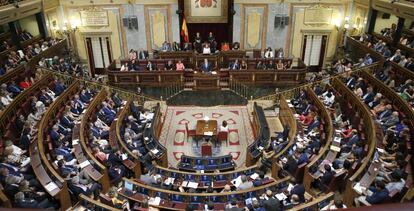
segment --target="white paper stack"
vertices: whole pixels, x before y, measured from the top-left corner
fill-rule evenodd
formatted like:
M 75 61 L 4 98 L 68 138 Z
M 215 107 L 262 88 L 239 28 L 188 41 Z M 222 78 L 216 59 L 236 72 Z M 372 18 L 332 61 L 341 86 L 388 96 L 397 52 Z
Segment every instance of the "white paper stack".
M 207 136 L 212 136 L 213 134 L 213 132 L 209 131 L 211 132 L 204 132 L 204 135 Z
M 150 200 L 148 202 L 149 205 L 153 205 L 158 206 L 160 204 L 161 200 L 161 198 L 160 197 L 156 197 L 154 198 L 150 198 Z
M 198 187 L 198 183 L 189 181 L 187 185 L 187 187 L 197 189 Z
M 91 164 L 90 163 L 88 160 L 85 160 L 85 161 L 79 164 L 80 168 L 82 168 L 82 169 Z
M 72 145 L 76 145 L 79 144 L 79 139 L 76 139 L 72 140 Z
M 250 178 L 254 180 L 259 177 L 259 174 L 257 173 L 253 173 L 255 174 L 250 175 Z
M 288 198 L 287 197 L 284 193 L 280 193 L 275 195 L 278 200 L 282 201 Z
M 49 192 L 53 191 L 55 189 L 59 187 L 53 182 L 48 183 L 45 187 L 45 189 Z

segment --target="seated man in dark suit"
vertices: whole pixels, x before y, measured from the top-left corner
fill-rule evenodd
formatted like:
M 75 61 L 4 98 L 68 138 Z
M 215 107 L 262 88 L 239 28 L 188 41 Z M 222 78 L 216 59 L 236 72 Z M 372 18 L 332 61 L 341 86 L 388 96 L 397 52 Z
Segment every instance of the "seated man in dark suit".
M 234 62 L 230 63 L 229 68 L 229 70 L 239 70 L 240 68 L 240 64 L 237 58 Z
M 280 201 L 275 197 L 274 196 L 272 191 L 271 190 L 267 190 L 264 198 L 267 199 L 263 201 L 263 207 L 264 207 L 266 211 L 277 211 L 281 210 Z
M 212 70 L 212 66 L 211 63 L 209 63 L 207 59 L 204 59 L 204 61 L 201 65 L 201 67 L 200 67 L 203 72 L 210 72 Z
M 324 191 L 326 185 L 327 187 L 332 180 L 335 174 L 331 169 L 331 166 L 327 164 L 325 164 L 324 167 L 324 171 L 325 171 L 322 176 L 321 176 L 316 180 L 312 183 L 312 186 L 316 188 L 318 188 L 322 191 Z
M 364 195 L 359 197 L 354 200 L 356 206 L 359 207 L 361 203 L 361 202 L 366 205 L 369 205 L 380 204 L 385 201 L 389 198 L 389 192 L 387 188 L 385 188 L 385 183 L 382 181 L 376 181 L 374 187 L 370 187 L 369 190 L 365 190 L 363 193 Z M 370 191 L 371 193 L 368 192 Z
M 138 54 L 139 60 L 142 60 L 150 58 L 149 57 L 148 51 L 144 50 L 145 49 L 140 49 L 139 53 Z
M 293 186 L 294 187 L 290 190 L 290 194 L 292 195 L 295 194 L 299 197 L 299 201 L 302 203 L 305 202 L 305 189 L 303 184 L 299 184 L 297 183 L 295 178 L 292 177 L 291 182 L 291 183 Z
M 53 210 L 55 205 L 54 205 L 46 198 L 39 202 L 33 198 L 26 198 L 24 193 L 23 192 L 19 192 L 15 194 L 15 198 L 14 207 L 21 208 L 43 209 L 51 209 Z
M 55 86 L 53 91 L 55 92 L 56 96 L 58 96 L 62 93 L 63 93 L 66 88 L 65 87 L 64 83 L 58 80 L 55 80 Z
M 124 178 L 127 174 L 126 175 L 126 170 L 124 166 L 120 166 L 119 164 L 115 162 L 116 163 L 109 163 L 110 166 L 109 167 L 108 174 L 112 183 L 113 184 L 117 185 L 122 179 L 123 176 Z
M 100 185 L 94 182 L 90 182 L 92 183 L 86 185 L 80 183 L 80 179 L 79 176 L 75 176 L 70 180 L 68 182 L 68 186 L 69 188 L 75 196 L 80 196 L 78 195 L 83 194 L 87 196 L 92 196 L 92 195 L 96 197 L 99 196 L 100 188 L 101 190 Z
M 22 91 L 22 89 L 17 85 L 16 85 L 15 81 L 12 80 L 8 86 L 7 87 L 7 91 L 13 94 L 14 97 L 21 93 Z
M 123 104 L 123 103 L 122 99 L 120 99 L 117 92 L 113 92 L 111 98 L 111 99 L 115 104 L 115 108 L 118 108 L 122 106 Z

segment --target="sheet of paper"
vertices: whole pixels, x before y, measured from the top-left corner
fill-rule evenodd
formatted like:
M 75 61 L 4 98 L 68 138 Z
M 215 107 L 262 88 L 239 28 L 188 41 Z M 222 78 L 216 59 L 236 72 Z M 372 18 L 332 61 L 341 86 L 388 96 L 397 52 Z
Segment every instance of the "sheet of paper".
M 187 187 L 188 183 L 188 181 L 183 181 L 181 185 L 184 187 Z
M 165 186 L 166 185 L 169 185 L 174 183 L 175 179 L 176 178 L 172 178 L 170 177 L 168 178 L 164 181 Z
M 357 193 L 362 194 L 362 193 L 365 188 L 361 186 L 359 182 L 355 184 L 353 188 L 354 188 L 354 189 Z
M 121 155 L 123 161 L 124 160 L 128 159 L 128 157 L 125 153 Z
M 250 175 L 250 178 L 254 180 L 259 177 L 259 174 L 257 173 L 253 173 L 255 174 Z
M 155 148 L 156 149 L 152 149 L 151 151 L 155 156 L 159 151 L 159 150 Z
M 237 178 L 232 180 L 232 182 L 236 188 L 242 183 L 241 176 L 237 177 Z
M 59 187 L 53 182 L 48 183 L 45 187 L 45 189 L 49 192 L 53 191 L 55 189 Z
M 154 198 L 150 198 L 150 201 L 149 199 L 148 204 L 158 206 L 160 204 L 161 200 L 161 198 L 160 197 L 156 197 Z
M 197 189 L 198 187 L 198 183 L 189 181 L 187 185 L 187 187 Z
M 22 161 L 20 166 L 23 167 L 24 167 L 28 164 L 29 164 L 31 160 L 30 157 L 25 158 L 23 161 Z
M 72 145 L 76 145 L 79 144 L 79 139 L 76 139 L 72 140 Z
M 340 152 L 341 148 L 340 150 L 340 147 L 335 146 L 331 146 L 330 149 L 337 152 Z
M 289 192 L 295 187 L 291 184 L 289 184 L 287 190 Z
M 280 193 L 275 195 L 278 200 L 282 201 L 288 198 L 287 197 L 284 193 Z
M 207 136 L 212 136 L 213 134 L 213 132 L 209 131 L 211 132 L 204 132 L 204 135 Z
M 341 143 L 341 138 L 337 137 L 335 137 L 334 140 L 336 142 Z
M 252 198 L 249 198 L 245 200 L 245 204 L 247 205 L 252 204 Z
M 90 165 L 90 164 L 89 160 L 85 160 L 85 161 L 79 164 L 80 168 L 82 168 L 82 169 L 89 165 Z

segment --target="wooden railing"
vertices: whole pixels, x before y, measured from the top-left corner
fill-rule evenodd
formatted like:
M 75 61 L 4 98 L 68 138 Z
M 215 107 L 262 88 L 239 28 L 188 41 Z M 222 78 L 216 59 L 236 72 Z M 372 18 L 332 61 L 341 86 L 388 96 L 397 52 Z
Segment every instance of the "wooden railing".
M 333 87 L 339 92 L 346 98 L 347 98 L 349 103 L 353 105 L 353 108 L 357 110 L 363 120 L 364 138 L 367 142 L 365 149 L 366 153 L 364 158 L 361 163 L 352 176 L 350 176 L 346 183 L 345 191 L 344 196 L 344 202 L 347 206 L 351 206 L 354 198 L 358 196 L 358 195 L 353 188 L 354 183 L 358 181 L 362 177 L 366 170 L 373 157 L 375 151 L 376 141 L 376 136 L 375 125 L 370 112 L 366 105 L 350 90 L 338 79 L 336 77 L 332 82 Z
M 142 104 L 143 106 L 146 101 L 158 101 L 158 99 L 157 99 L 127 90 L 112 86 L 107 85 L 93 81 L 84 79 L 85 78 L 77 78 L 75 79 L 81 81 L 81 83 L 87 85 L 87 86 L 92 88 L 101 89 L 112 90 L 113 92 L 117 92 L 119 96 L 120 97 L 124 99 L 133 99 L 131 100 L 138 102 L 141 106 Z M 67 80 L 73 80 L 74 77 L 45 68 L 37 67 L 38 71 L 40 71 L 46 73 L 51 73 L 53 76 Z
M 288 210 L 289 211 L 293 211 L 312 210 L 321 210 L 323 207 L 319 205 L 321 204 L 323 204 L 325 205 L 329 203 L 325 203 L 325 202 L 333 200 L 335 194 L 332 192 L 318 197 L 307 203 L 300 205 Z
M 122 211 L 122 209 L 118 209 L 107 205 L 103 203 L 100 201 L 96 200 L 84 195 L 85 194 L 81 194 L 79 195 L 80 201 L 74 206 L 73 206 L 71 210 L 88 210 L 88 209 L 92 210 L 96 210 L 115 211 Z M 94 206 L 92 207 L 88 206 L 90 205 Z
M 45 139 L 43 136 L 43 130 L 47 123 L 46 121 L 51 114 L 51 110 L 47 109 L 49 110 L 43 115 L 47 115 L 47 117 L 43 117 L 39 124 L 40 131 L 38 131 L 38 135 L 30 144 L 29 149 L 29 153 L 31 158 L 31 162 L 32 168 L 35 174 L 39 181 L 48 193 L 53 197 L 58 198 L 62 208 L 66 209 L 70 207 L 71 203 L 69 199 L 69 194 L 68 187 L 66 182 L 56 171 L 52 166 L 50 162 L 45 153 L 43 140 Z M 60 96 L 56 100 L 52 105 L 58 105 L 59 101 L 61 103 L 65 100 L 64 96 L 77 90 L 78 84 L 77 82 L 73 82 L 69 88 Z
M 129 99 L 124 107 L 123 105 L 120 109 L 122 109 L 118 112 L 117 119 L 116 117 L 112 123 L 111 123 L 109 131 L 109 143 L 110 147 L 114 150 L 118 150 L 122 152 L 126 152 L 125 151 L 121 144 L 124 140 L 120 138 L 118 138 L 118 131 L 120 134 L 120 128 L 117 127 L 121 125 L 117 123 L 119 122 L 123 123 L 121 122 L 125 119 L 124 118 L 120 118 L 121 113 L 125 114 L 125 110 L 128 109 L 131 102 Z M 139 178 L 141 174 L 141 163 L 135 159 L 136 163 L 132 161 L 128 158 L 122 161 L 125 167 L 126 167 L 133 172 L 135 177 Z
M 324 123 L 320 123 L 325 125 L 325 143 L 323 147 L 324 148 L 321 148 L 319 152 L 305 167 L 303 175 L 303 183 L 305 187 L 306 190 L 310 190 L 310 185 L 313 180 L 313 179 L 310 172 L 309 171 L 312 166 L 313 166 L 320 160 L 327 155 L 330 150 L 331 145 L 333 140 L 334 133 L 334 129 L 332 119 L 330 113 L 315 93 L 310 87 L 309 88 L 308 86 L 307 91 L 308 96 L 312 102 L 313 102 L 320 112 L 321 119 L 323 119 Z
M 107 93 L 105 90 L 101 90 L 94 98 L 90 104 L 89 105 L 82 118 L 80 128 L 80 134 L 79 141 L 82 147 L 84 153 L 86 153 L 86 156 L 91 163 L 98 168 L 98 170 L 102 175 L 102 176 L 99 181 L 99 182 L 102 186 L 102 190 L 103 192 L 107 192 L 109 190 L 110 186 L 108 171 L 107 167 L 104 165 L 99 161 L 97 159 L 93 154 L 91 150 L 92 150 L 89 146 L 89 134 L 86 133 L 86 131 L 89 126 L 88 124 L 90 120 L 90 117 L 95 114 L 96 108 L 99 104 L 101 104 L 107 95 Z
M 279 109 L 279 118 L 283 126 L 287 125 L 291 128 L 290 129 L 288 137 L 289 139 L 289 143 L 279 152 L 272 158 L 272 167 L 271 174 L 273 178 L 278 178 L 278 173 L 280 169 L 280 167 L 278 164 L 279 158 L 286 153 L 289 148 L 294 144 L 295 144 L 295 138 L 298 131 L 298 123 L 294 115 L 293 108 L 289 107 L 289 105 L 284 95 L 280 95 L 278 99 Z
M 263 193 L 267 189 L 277 189 L 278 185 L 288 182 L 290 179 L 290 177 L 286 177 L 286 178 L 263 185 L 249 189 L 228 192 L 218 193 L 190 193 L 174 191 L 158 188 L 143 184 L 134 180 L 123 178 L 124 182 L 132 183 L 138 190 L 148 190 L 148 196 L 153 197 L 157 194 L 170 196 L 175 195 L 180 196 L 184 198 L 184 202 L 175 202 L 168 200 L 162 199 L 161 203 L 155 207 L 162 209 L 175 210 L 182 210 L 186 208 L 189 202 L 189 198 L 194 196 L 199 197 L 203 200 L 210 197 L 216 197 L 225 198 L 230 196 L 243 195 L 252 192 L 256 192 Z M 133 202 L 142 202 L 146 197 L 145 195 L 138 193 L 132 194 L 134 195 L 125 194 L 125 190 L 120 190 L 119 194 Z M 227 198 L 223 203 L 214 203 L 219 204 L 223 207 L 218 210 L 224 209 L 224 202 L 227 202 Z M 244 204 L 244 200 L 243 202 L 238 202 Z
M 267 144 L 270 140 L 270 131 L 264 113 L 263 108 L 257 105 L 257 103 L 254 103 L 253 110 L 253 128 L 256 135 L 255 140 L 254 142 L 250 144 L 247 148 L 246 157 L 246 161 L 245 163 L 247 167 L 248 167 L 255 164 L 258 158 L 261 154 L 261 151 L 257 148 L 261 147 L 265 148 Z

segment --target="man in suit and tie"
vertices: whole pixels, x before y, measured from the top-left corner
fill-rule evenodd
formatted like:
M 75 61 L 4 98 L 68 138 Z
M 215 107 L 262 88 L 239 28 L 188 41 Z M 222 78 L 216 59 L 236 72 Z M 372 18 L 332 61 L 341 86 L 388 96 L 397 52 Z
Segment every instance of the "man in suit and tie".
M 396 125 L 399 121 L 399 115 L 397 111 L 394 111 L 389 117 L 385 118 L 381 121 L 381 128 L 382 126 L 383 130 L 385 130 L 390 127 Z
M 149 58 L 149 56 L 148 51 L 145 50 L 141 48 L 139 52 L 139 56 L 138 54 L 139 60 L 144 60 Z
M 378 115 L 378 119 L 380 122 L 384 122 L 386 121 L 386 117 L 387 119 L 392 113 L 392 106 L 391 104 L 387 104 L 385 110 Z
M 363 100 L 365 104 L 367 104 L 374 100 L 375 95 L 373 91 L 373 88 L 372 87 L 368 87 L 367 90 L 367 91 L 362 97 Z
M 166 41 L 164 41 L 164 43 L 162 45 L 161 51 L 166 52 L 171 51 L 171 47 L 170 43 L 169 43 Z
M 406 65 L 405 63 L 404 67 L 412 71 L 414 71 L 414 64 L 412 56 L 411 58 L 410 56 L 407 60 Z
M 236 70 L 240 69 L 240 65 L 238 60 L 237 58 L 234 62 L 230 63 L 229 69 L 232 70 Z
M 280 201 L 275 197 L 274 196 L 272 191 L 271 190 L 267 190 L 264 198 L 267 200 L 263 201 L 263 207 L 264 207 L 266 211 L 277 211 L 281 210 L 280 205 Z
M 12 80 L 9 85 L 8 87 L 7 85 L 7 91 L 13 94 L 13 96 L 16 96 L 22 92 L 22 89 L 17 86 L 14 80 Z
M 210 72 L 212 70 L 212 66 L 208 61 L 207 59 L 204 59 L 204 61 L 202 65 L 201 66 L 201 70 L 204 72 Z
M 350 75 L 347 80 L 346 83 L 347 87 L 351 88 L 349 89 L 354 89 L 356 83 L 356 79 L 355 76 L 351 75 Z

